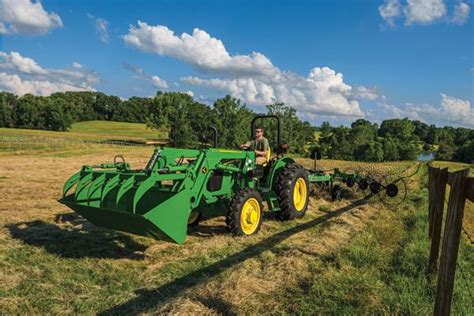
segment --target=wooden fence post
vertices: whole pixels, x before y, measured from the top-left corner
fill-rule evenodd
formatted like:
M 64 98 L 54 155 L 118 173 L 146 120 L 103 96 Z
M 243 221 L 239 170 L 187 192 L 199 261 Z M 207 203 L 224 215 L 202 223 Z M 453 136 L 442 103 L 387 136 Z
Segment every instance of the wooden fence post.
M 429 193 L 429 238 L 433 237 L 432 236 L 433 230 L 433 222 L 435 203 L 434 204 L 435 191 L 435 187 L 436 179 L 438 174 L 439 168 L 435 168 L 430 166 L 428 168 L 428 173 L 429 179 L 428 183 Z
M 449 315 L 450 313 L 453 290 L 456 265 L 460 240 L 463 216 L 467 192 L 467 177 L 469 173 L 469 169 L 459 171 L 449 174 L 448 182 L 451 187 L 448 206 L 441 254 L 436 297 L 434 311 L 434 315 Z
M 433 186 L 433 197 L 432 199 L 433 205 L 429 205 L 432 213 L 431 232 L 431 243 L 429 265 L 428 269 L 432 272 L 436 270 L 437 266 L 437 262 L 439 255 L 439 249 L 441 237 L 442 225 L 443 213 L 445 201 L 446 186 L 448 178 L 448 168 L 442 169 L 434 169 Z

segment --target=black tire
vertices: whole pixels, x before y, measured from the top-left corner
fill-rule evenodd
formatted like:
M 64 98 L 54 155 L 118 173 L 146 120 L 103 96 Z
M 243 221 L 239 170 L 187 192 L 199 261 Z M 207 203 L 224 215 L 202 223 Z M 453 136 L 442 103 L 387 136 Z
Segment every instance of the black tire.
M 201 213 L 192 211 L 188 219 L 188 227 L 194 227 L 198 226 L 200 221 L 202 217 L 202 215 Z
M 277 212 L 277 217 L 282 220 L 289 220 L 297 218 L 301 218 L 304 216 L 308 206 L 310 190 L 308 175 L 304 168 L 300 165 L 295 163 L 289 163 L 279 174 L 277 180 L 275 191 L 278 198 L 281 211 Z M 294 201 L 293 194 L 297 182 L 299 186 L 305 184 L 305 196 L 303 197 L 303 201 Z M 299 207 L 295 204 L 298 203 Z
M 255 234 L 259 231 L 263 217 L 263 210 L 262 199 L 259 193 L 249 188 L 236 191 L 226 217 L 226 224 L 231 233 L 236 236 L 243 236 Z M 250 203 L 254 208 L 259 208 L 256 211 L 256 218 L 253 217 L 253 212 L 251 212 L 247 221 L 242 217 L 246 215 L 244 208 L 245 205 L 247 208 Z M 246 204 L 248 200 L 249 204 Z M 248 227 L 244 227 L 247 225 L 248 223 Z

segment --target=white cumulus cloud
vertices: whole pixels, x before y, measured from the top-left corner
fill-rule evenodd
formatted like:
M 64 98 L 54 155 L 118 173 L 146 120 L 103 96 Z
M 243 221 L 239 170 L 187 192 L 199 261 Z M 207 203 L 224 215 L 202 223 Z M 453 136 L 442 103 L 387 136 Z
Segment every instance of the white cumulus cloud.
M 470 11 L 470 7 L 467 3 L 461 2 L 455 6 L 453 15 L 450 20 L 450 23 L 461 25 L 466 23 L 469 17 Z
M 184 33 L 178 36 L 171 30 L 165 26 L 161 25 L 152 26 L 138 20 L 138 26 L 130 26 L 129 33 L 123 36 L 124 41 L 130 45 L 142 51 L 157 54 L 161 56 L 170 56 L 181 60 L 201 71 L 207 72 L 224 73 L 230 75 L 272 75 L 275 69 L 270 60 L 260 53 L 254 52 L 249 55 L 231 55 L 226 49 L 222 41 L 211 36 L 205 31 L 195 28 L 192 34 Z
M 153 76 L 151 76 L 151 80 L 154 87 L 163 89 L 167 89 L 168 87 L 168 85 L 166 81 L 155 75 Z
M 404 18 L 405 25 L 411 25 L 415 24 L 424 25 L 428 25 L 437 22 L 444 22 L 461 25 L 464 24 L 468 20 L 470 12 L 470 7 L 468 4 L 461 1 L 458 4 L 454 5 L 452 17 L 448 15 L 448 9 L 444 0 L 408 0 L 404 1 L 398 0 L 385 0 L 378 8 L 381 17 L 386 21 L 389 26 L 395 26 L 395 20 Z
M 202 73 L 205 77 L 195 76 L 182 77 L 181 81 L 189 85 L 199 86 L 222 91 L 242 100 L 251 105 L 264 105 L 276 102 L 283 102 L 296 108 L 301 115 L 308 114 L 340 115 L 348 117 L 359 117 L 363 116 L 358 99 L 366 99 L 373 100 L 377 97 L 376 92 L 364 87 L 353 88 L 343 81 L 343 75 L 327 67 L 316 67 L 310 70 L 306 77 L 287 71 L 283 71 L 273 65 L 269 58 L 258 52 L 252 52 L 246 55 L 229 53 L 221 40 L 213 37 L 205 31 L 195 28 L 191 34 L 185 33 L 178 35 L 165 26 L 161 25 L 152 26 L 140 21 L 137 26 L 131 26 L 128 33 L 122 37 L 126 43 L 142 51 L 175 58 L 183 61 Z
M 123 66 L 125 69 L 135 74 L 135 78 L 138 79 L 146 81 L 153 85 L 153 87 L 160 89 L 168 89 L 169 87 L 168 83 L 163 79 L 156 75 L 150 75 L 145 72 L 143 68 L 131 65 L 127 63 L 124 63 Z
M 380 5 L 378 9 L 380 14 L 383 18 L 385 20 L 386 20 L 389 25 L 394 26 L 395 23 L 394 20 L 401 15 L 402 7 L 400 1 L 401 0 L 387 0 L 381 5 Z
M 354 97 L 358 99 L 369 100 L 375 100 L 379 98 L 379 96 L 376 90 L 374 89 L 370 89 L 366 87 L 362 86 L 358 86 L 352 89 L 351 88 L 351 93 L 348 95 Z
M 15 74 L 11 74 L 0 72 L 0 88 L 1 90 L 13 93 L 17 95 L 23 95 L 28 93 L 36 95 L 41 95 L 46 96 L 56 92 L 75 91 L 96 91 L 93 87 L 86 85 L 74 85 L 66 82 L 62 82 L 45 80 L 26 80 L 22 79 L 19 75 Z
M 7 53 L 0 50 L 0 90 L 14 93 L 18 95 L 22 95 L 26 93 L 30 93 L 38 95 L 49 95 L 54 92 L 75 91 L 95 91 L 93 85 L 99 82 L 100 78 L 95 72 L 86 69 L 77 63 L 73 63 L 72 67 L 60 68 L 59 69 L 51 68 L 51 69 L 42 67 L 32 58 L 23 56 L 17 52 L 13 52 Z
M 342 74 L 335 71 L 327 67 L 315 67 L 309 73 L 307 77 L 303 77 L 292 73 L 284 72 L 279 73 L 276 77 L 264 77 L 264 76 L 253 78 L 249 77 L 226 79 L 204 79 L 196 77 L 186 77 L 182 78 L 183 82 L 193 85 L 219 89 L 250 104 L 257 105 L 264 105 L 276 102 L 283 102 L 296 108 L 303 114 L 339 115 L 349 117 L 359 117 L 363 116 L 359 103 L 352 95 L 352 87 L 344 83 Z
M 63 26 L 61 18 L 56 13 L 45 11 L 41 3 L 42 2 L 33 2 L 29 0 L 0 0 L 0 34 L 18 34 L 39 35 L 48 33 L 52 29 L 61 27 Z
M 0 68 L 15 69 L 19 71 L 24 73 L 31 74 L 44 75 L 49 72 L 37 64 L 34 60 L 28 57 L 23 57 L 20 53 L 16 52 L 5 53 L 0 51 Z
M 449 122 L 455 123 L 467 126 L 474 127 L 474 110 L 471 106 L 470 101 L 457 98 L 443 94 L 441 94 L 441 112 L 445 114 L 445 119 Z
M 407 4 L 404 9 L 404 13 L 406 17 L 406 23 L 407 25 L 415 23 L 424 24 L 429 24 L 443 17 L 446 13 L 446 6 L 443 0 L 407 0 Z
M 386 98 L 382 95 L 379 105 L 386 116 L 397 118 L 403 118 L 407 117 L 414 120 L 419 120 L 425 122 L 434 122 L 447 125 L 463 126 L 465 127 L 474 128 L 474 108 L 472 108 L 470 101 L 446 95 L 447 94 L 441 94 L 441 100 L 439 105 L 435 106 L 428 104 L 423 104 L 419 105 L 413 104 L 405 104 L 404 107 L 393 105 L 387 102 Z

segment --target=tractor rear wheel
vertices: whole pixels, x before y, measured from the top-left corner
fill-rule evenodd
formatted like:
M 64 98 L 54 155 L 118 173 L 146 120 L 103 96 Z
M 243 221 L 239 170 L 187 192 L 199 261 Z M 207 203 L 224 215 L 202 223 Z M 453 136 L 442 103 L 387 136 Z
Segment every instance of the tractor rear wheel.
M 242 236 L 251 235 L 257 232 L 260 228 L 263 216 L 262 198 L 258 192 L 248 188 L 236 192 L 231 204 L 231 206 L 227 213 L 226 220 L 227 227 L 233 235 Z
M 307 173 L 301 165 L 294 163 L 289 164 L 279 173 L 275 189 L 279 202 L 281 210 L 277 214 L 278 218 L 284 220 L 289 220 L 303 217 L 308 207 L 310 187 Z

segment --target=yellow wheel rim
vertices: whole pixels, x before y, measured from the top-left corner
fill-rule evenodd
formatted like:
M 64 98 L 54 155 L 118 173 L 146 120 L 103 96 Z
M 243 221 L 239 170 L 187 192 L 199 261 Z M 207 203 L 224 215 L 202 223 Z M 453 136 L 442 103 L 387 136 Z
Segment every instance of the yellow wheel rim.
M 240 220 L 241 228 L 244 234 L 249 235 L 253 234 L 256 230 L 258 226 L 260 220 L 261 212 L 260 205 L 257 199 L 253 198 L 249 198 L 244 204 L 242 208 Z
M 191 224 L 196 221 L 199 215 L 199 212 L 191 212 L 191 213 L 188 219 L 188 224 Z
M 293 194 L 293 201 L 295 208 L 298 212 L 302 211 L 306 203 L 307 195 L 307 188 L 306 181 L 302 178 L 298 178 L 295 184 Z

